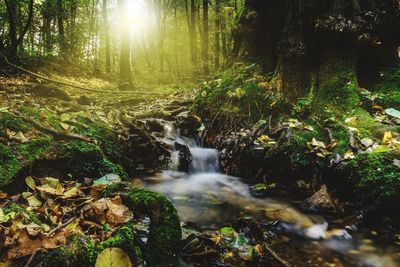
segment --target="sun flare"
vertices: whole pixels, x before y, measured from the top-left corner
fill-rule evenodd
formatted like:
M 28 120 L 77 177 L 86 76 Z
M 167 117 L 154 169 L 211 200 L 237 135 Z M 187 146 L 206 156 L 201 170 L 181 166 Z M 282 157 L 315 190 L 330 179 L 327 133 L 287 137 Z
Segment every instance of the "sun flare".
M 152 10 L 147 1 L 143 0 L 130 0 L 126 2 L 126 6 L 124 12 L 126 12 L 127 21 L 124 23 L 128 23 L 131 33 L 135 35 L 142 35 L 147 33 L 150 31 L 152 23 Z

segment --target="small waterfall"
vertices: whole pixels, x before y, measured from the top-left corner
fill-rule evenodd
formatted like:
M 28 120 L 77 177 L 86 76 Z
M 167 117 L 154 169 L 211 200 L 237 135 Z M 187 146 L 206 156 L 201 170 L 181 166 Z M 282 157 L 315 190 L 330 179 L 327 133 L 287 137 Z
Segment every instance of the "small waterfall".
M 192 161 L 189 168 L 189 172 L 192 173 L 218 173 L 220 172 L 219 161 L 219 154 L 217 150 L 215 149 L 196 147 L 189 147 L 190 151 L 192 155 Z

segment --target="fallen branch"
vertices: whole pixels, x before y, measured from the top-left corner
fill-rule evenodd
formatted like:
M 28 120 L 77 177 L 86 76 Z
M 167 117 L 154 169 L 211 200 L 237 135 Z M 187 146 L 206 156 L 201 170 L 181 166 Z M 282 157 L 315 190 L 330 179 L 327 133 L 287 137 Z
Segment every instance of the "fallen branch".
M 77 218 L 73 217 L 71 218 L 67 221 L 66 222 L 61 224 L 54 228 L 50 231 L 47 233 L 46 234 L 47 236 L 51 236 L 53 234 L 57 231 L 65 227 L 69 224 L 74 220 Z
M 31 255 L 27 262 L 24 266 L 25 267 L 29 267 L 31 264 L 34 258 L 37 253 L 37 252 L 41 250 L 41 248 L 40 248 L 36 250 L 31 254 Z
M 75 139 L 88 142 L 91 142 L 91 139 L 87 137 L 81 135 L 63 132 L 60 132 L 54 129 L 43 125 L 30 118 L 23 115 L 17 111 L 12 111 L 14 112 L 9 112 L 14 116 L 22 119 L 30 123 L 36 128 L 41 131 L 44 132 L 48 133 L 56 137 L 61 138 L 71 139 Z
M 281 265 L 285 267 L 291 267 L 291 266 L 287 261 L 282 258 L 274 251 L 265 243 L 264 246 L 265 248 L 274 259 Z
M 117 90 L 119 88 L 115 88 L 116 90 L 104 90 L 88 88 L 79 85 L 73 84 L 66 82 L 64 82 L 47 77 L 28 70 L 21 67 L 10 62 L 9 62 L 7 58 L 5 58 L 5 62 L 11 66 L 31 75 L 51 82 L 60 84 L 75 88 L 86 91 L 102 93 L 123 94 L 138 94 L 136 93 L 151 95 L 166 95 L 166 93 L 149 92 L 137 91 L 121 91 Z

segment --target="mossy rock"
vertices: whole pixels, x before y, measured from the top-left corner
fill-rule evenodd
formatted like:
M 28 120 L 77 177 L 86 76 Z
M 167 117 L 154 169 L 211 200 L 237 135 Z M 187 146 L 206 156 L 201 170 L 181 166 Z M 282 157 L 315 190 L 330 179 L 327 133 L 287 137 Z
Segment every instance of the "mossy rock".
M 50 145 L 52 141 L 51 137 L 45 136 L 41 136 L 34 139 L 30 140 L 26 143 L 10 145 L 7 145 L 0 143 L 0 189 L 8 185 L 13 182 L 13 179 L 21 174 L 24 174 L 24 170 L 30 167 L 37 160 L 43 156 L 47 149 Z
M 122 191 L 127 192 L 122 195 L 124 205 L 125 204 L 136 214 L 146 215 L 150 217 L 149 237 L 146 248 L 144 252 L 144 257 L 149 266 L 177 266 L 178 262 L 182 235 L 180 225 L 180 220 L 176 210 L 172 203 L 165 195 L 145 189 L 133 189 L 131 186 L 123 184 L 118 184 L 107 187 L 103 192 L 104 195 L 108 195 L 114 192 Z
M 384 203 L 398 203 L 400 199 L 400 167 L 393 165 L 393 160 L 400 157 L 400 156 L 394 152 L 378 152 L 374 153 L 364 153 L 358 155 L 348 163 L 345 163 L 341 165 L 335 175 L 338 177 L 344 182 L 343 186 L 347 188 L 349 195 L 354 201 L 375 206 L 380 206 Z
M 68 141 L 60 141 L 52 145 L 52 147 L 47 150 L 46 156 L 37 161 L 32 171 L 36 176 L 52 176 L 67 179 L 69 174 L 73 179 L 94 178 L 98 178 L 109 173 L 114 173 L 120 175 L 122 179 L 126 179 L 128 176 L 122 167 L 108 159 L 98 145 L 84 141 L 76 140 L 72 140 Z

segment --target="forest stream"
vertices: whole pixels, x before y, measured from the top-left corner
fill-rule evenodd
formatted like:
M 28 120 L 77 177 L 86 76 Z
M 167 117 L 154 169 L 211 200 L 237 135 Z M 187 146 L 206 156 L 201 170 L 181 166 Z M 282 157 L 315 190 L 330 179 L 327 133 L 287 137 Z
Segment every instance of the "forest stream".
M 400 263 L 400 0 L 59 0 L 0 0 L 0 267 L 301 267 L 397 267 Z
M 363 219 L 361 214 L 354 215 L 344 218 L 325 213 L 307 213 L 299 207 L 300 200 L 292 195 L 282 192 L 269 197 L 254 185 L 248 184 L 244 179 L 223 174 L 221 170 L 219 159 L 219 150 L 203 147 L 201 138 L 188 138 L 180 136 L 179 129 L 175 129 L 171 123 L 165 123 L 164 128 L 164 136 L 158 140 L 172 146 L 176 142 L 183 143 L 189 147 L 192 158 L 188 172 L 178 172 L 179 158 L 178 151 L 171 150 L 172 158 L 169 170 L 163 171 L 154 176 L 148 177 L 143 180 L 133 180 L 134 184 L 168 195 L 173 201 L 182 222 L 195 224 L 199 232 L 217 230 L 240 218 L 256 219 L 270 225 L 271 231 L 276 233 L 278 239 L 286 238 L 295 243 L 299 250 L 308 250 L 312 247 L 313 253 L 325 262 L 329 259 L 335 258 L 333 266 L 337 266 L 349 264 L 357 266 L 380 267 L 391 267 L 400 265 L 398 248 L 400 237 L 400 232 L 396 234 L 388 234 L 391 230 L 389 226 L 380 224 L 367 225 L 358 223 Z M 289 258 L 298 256 L 284 254 Z

